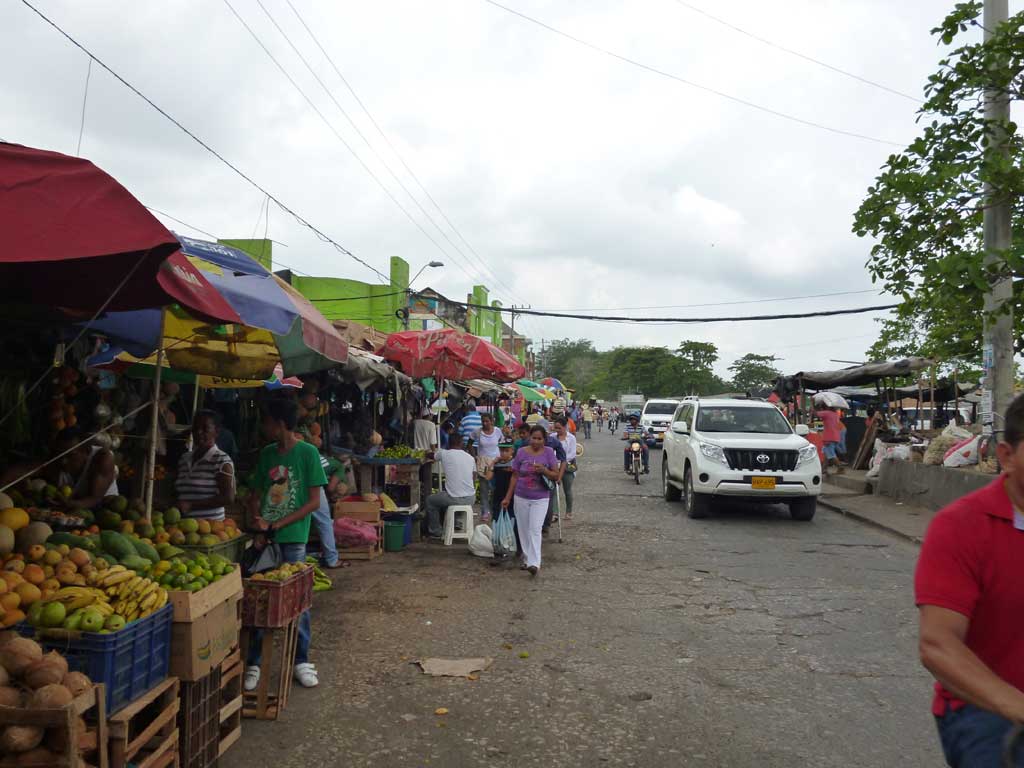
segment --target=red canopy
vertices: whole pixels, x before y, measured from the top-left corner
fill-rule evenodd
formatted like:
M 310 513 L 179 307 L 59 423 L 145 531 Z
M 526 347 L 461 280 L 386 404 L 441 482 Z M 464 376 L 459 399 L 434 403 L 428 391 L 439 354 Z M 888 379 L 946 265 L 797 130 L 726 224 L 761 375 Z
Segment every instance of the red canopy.
M 237 315 L 213 287 L 180 253 L 164 263 L 179 247 L 176 237 L 118 182 L 87 160 L 13 144 L 0 143 L 0 280 L 7 302 L 50 305 L 91 312 L 100 308 L 128 273 L 132 274 L 107 307 L 112 310 L 140 309 L 179 303 L 207 317 L 238 323 Z
M 426 331 L 406 331 L 391 334 L 378 353 L 390 362 L 397 364 L 405 374 L 415 378 L 434 376 L 447 379 L 464 379 L 477 378 L 500 382 L 514 381 L 525 376 L 525 369 L 514 357 L 487 341 L 471 334 L 451 329 Z

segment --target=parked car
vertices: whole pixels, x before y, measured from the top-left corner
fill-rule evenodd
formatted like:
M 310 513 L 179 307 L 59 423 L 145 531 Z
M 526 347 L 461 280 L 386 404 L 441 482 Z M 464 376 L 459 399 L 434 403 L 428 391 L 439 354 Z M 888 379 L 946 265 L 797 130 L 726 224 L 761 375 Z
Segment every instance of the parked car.
M 768 402 L 757 400 L 688 398 L 680 403 L 672 417 L 671 427 L 665 434 L 662 476 L 664 498 L 668 501 L 684 501 L 686 512 L 691 518 L 702 518 L 711 514 L 715 498 L 729 498 L 768 503 L 787 503 L 794 519 L 804 521 L 813 519 L 822 481 L 822 470 L 817 448 L 804 438 L 810 432 L 804 424 L 794 429 L 778 408 Z
M 673 399 L 652 399 L 645 402 L 640 415 L 640 425 L 646 431 L 652 429 L 656 439 L 653 445 L 660 446 L 667 431 L 673 415 L 681 401 Z

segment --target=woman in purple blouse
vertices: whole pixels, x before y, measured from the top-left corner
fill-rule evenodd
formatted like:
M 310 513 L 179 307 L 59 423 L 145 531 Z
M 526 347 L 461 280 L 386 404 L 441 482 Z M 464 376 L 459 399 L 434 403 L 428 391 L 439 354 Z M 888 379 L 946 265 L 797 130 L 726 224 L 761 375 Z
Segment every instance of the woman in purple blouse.
M 553 483 L 558 479 L 560 464 L 554 451 L 545 445 L 547 436 L 545 429 L 536 425 L 530 430 L 529 444 L 519 449 L 512 463 L 513 475 L 501 507 L 507 508 L 515 496 L 516 523 L 519 533 L 525 567 L 533 577 L 538 573 L 541 563 L 542 530 L 552 491 L 545 482 L 545 478 Z

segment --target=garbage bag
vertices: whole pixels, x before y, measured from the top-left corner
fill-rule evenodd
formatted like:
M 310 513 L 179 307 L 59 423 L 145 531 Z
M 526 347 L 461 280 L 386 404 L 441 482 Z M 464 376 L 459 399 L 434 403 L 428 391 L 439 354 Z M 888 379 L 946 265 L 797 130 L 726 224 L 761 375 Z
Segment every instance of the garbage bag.
M 507 510 L 502 508 L 495 519 L 492 537 L 494 556 L 511 556 L 517 553 L 514 522 Z
M 486 558 L 492 558 L 494 553 L 491 528 L 486 525 L 476 525 L 474 529 L 473 533 L 468 545 L 471 553 L 476 556 Z
M 960 442 L 953 446 L 946 454 L 943 461 L 943 465 L 947 467 L 959 467 L 973 465 L 979 463 L 980 445 L 981 437 L 971 437 Z

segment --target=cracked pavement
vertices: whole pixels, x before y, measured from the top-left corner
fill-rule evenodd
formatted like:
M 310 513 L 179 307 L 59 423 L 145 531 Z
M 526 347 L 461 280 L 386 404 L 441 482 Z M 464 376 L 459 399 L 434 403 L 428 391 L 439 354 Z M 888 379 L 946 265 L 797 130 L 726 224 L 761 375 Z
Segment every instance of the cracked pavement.
M 621 470 L 620 441 L 595 432 L 576 482 L 576 518 L 564 526 L 564 543 L 557 543 L 555 527 L 544 543 L 542 572 L 534 581 L 517 569 L 493 568 L 461 547 L 423 544 L 336 572 L 335 589 L 314 598 L 312 659 L 321 671 L 319 689 L 295 688 L 279 722 L 244 721 L 242 739 L 220 762 L 226 768 L 314 766 L 680 766 L 816 766 L 934 766 L 943 763 L 930 713 L 930 678 L 918 663 L 912 585 L 915 545 L 821 508 L 812 523 L 793 522 L 784 508 L 729 505 L 707 520 L 691 520 L 660 497 L 660 451 L 651 452 L 652 473 L 637 487 Z M 426 677 L 413 662 L 426 657 L 492 657 L 495 663 L 475 680 Z

